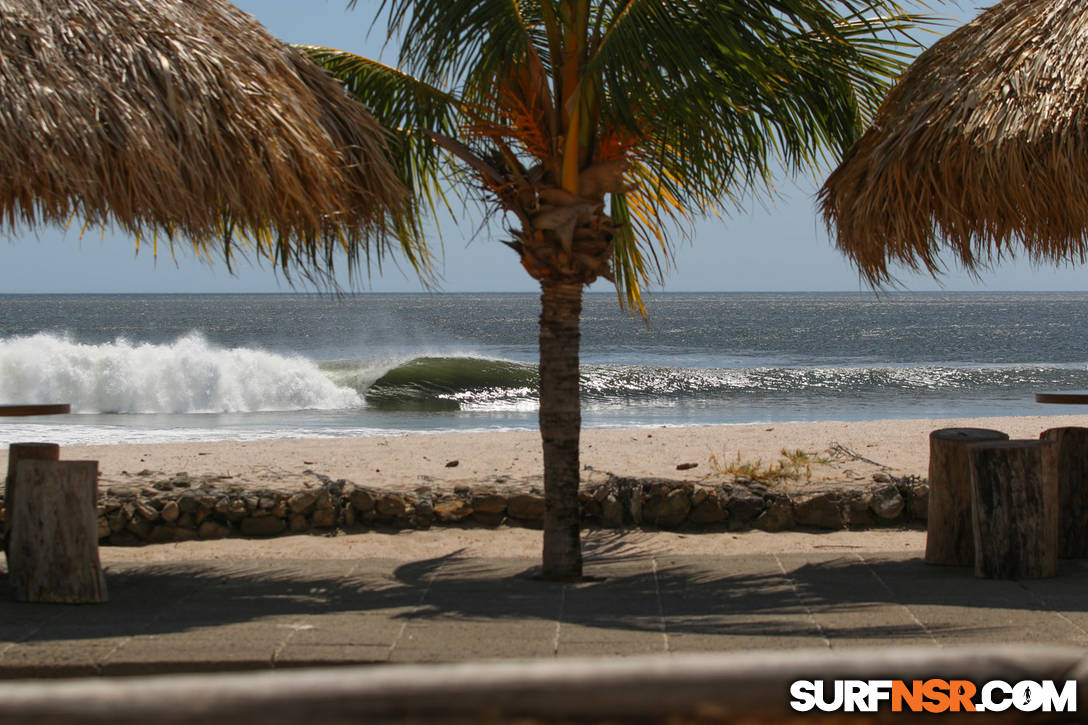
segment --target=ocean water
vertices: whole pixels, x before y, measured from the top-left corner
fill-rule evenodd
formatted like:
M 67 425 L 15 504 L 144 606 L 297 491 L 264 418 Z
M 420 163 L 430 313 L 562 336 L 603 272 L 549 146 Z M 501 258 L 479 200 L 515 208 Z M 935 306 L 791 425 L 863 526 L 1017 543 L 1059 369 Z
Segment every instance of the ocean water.
M 0 295 L 0 403 L 71 402 L 74 415 L 0 420 L 0 442 L 42 439 L 64 444 L 373 435 L 406 432 L 533 429 L 536 423 L 537 296 L 528 294 L 363 294 L 347 295 Z M 649 299 L 649 323 L 620 310 L 614 294 L 587 294 L 583 318 L 582 375 L 584 427 L 607 427 L 1038 414 L 1077 411 L 1033 403 L 1035 390 L 1088 389 L 1088 293 L 860 293 L 660 294 Z

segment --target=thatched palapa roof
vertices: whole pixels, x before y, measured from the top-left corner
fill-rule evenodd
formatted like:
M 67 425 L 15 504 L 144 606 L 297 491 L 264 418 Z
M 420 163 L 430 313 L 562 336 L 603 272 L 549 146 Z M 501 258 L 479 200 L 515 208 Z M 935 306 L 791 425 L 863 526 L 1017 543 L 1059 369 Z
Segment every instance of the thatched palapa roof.
M 223 0 L 0 0 L 0 225 L 12 230 L 21 224 L 68 223 L 73 215 L 95 225 L 113 222 L 133 232 L 163 232 L 229 250 L 235 232 L 258 243 L 279 261 L 320 261 L 342 242 L 363 244 L 380 225 L 387 210 L 404 202 L 404 190 L 384 156 L 384 139 L 375 121 L 317 66 L 299 52 L 272 37 L 254 19 Z
M 1006 0 L 936 43 L 916 60 L 889 94 L 871 126 L 830 177 L 819 194 L 823 212 L 842 249 L 872 283 L 890 280 L 889 263 L 897 262 L 935 273 L 941 270 L 940 251 L 948 249 L 966 268 L 973 269 L 1007 253 L 1024 250 L 1038 261 L 1082 261 L 1088 245 L 1088 3 L 1083 0 Z

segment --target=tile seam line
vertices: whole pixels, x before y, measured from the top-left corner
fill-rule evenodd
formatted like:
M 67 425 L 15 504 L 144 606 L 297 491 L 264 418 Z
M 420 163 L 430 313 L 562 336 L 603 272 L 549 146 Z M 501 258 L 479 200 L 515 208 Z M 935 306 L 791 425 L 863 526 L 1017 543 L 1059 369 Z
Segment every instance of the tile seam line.
M 823 641 L 824 646 L 828 649 L 832 649 L 833 645 L 824 628 L 816 619 L 814 611 L 810 606 L 806 598 L 802 595 L 796 579 L 786 570 L 778 554 L 772 554 L 782 576 L 787 580 L 796 600 L 798 601 L 804 610 L 809 620 L 816 630 Z
M 2 660 L 9 650 L 19 644 L 26 644 L 32 637 L 43 629 L 57 620 L 63 619 L 66 612 L 59 609 L 55 613 L 46 618 L 45 620 L 34 625 L 27 631 L 21 634 L 21 636 L 5 643 L 0 649 L 0 660 Z M 120 644 L 106 655 L 106 659 L 114 653 L 121 645 Z M 101 670 L 101 663 L 96 662 L 93 666 L 97 669 Z M 110 567 L 103 567 L 103 574 L 108 573 Z M 10 576 L 10 573 L 5 570 L 4 573 Z
M 286 626 L 289 628 L 284 638 L 274 650 L 270 658 L 270 667 L 275 668 L 280 661 L 280 656 L 290 643 L 294 636 L 306 626 L 306 620 L 312 618 L 313 614 L 303 614 Z M 351 565 L 347 572 L 343 576 L 343 580 L 350 580 L 359 568 L 360 563 L 357 559 Z
M 929 627 L 924 624 L 917 616 L 913 609 L 908 605 L 899 601 L 894 591 L 890 586 L 879 574 L 873 567 L 870 561 L 855 551 L 853 555 L 864 565 L 871 575 L 885 590 L 898 606 L 905 610 L 913 621 L 914 621 L 937 647 L 944 647 L 943 643 L 939 640 Z
M 156 614 L 144 623 L 140 632 L 126 636 L 114 647 L 99 660 L 95 662 L 95 668 L 100 673 L 111 664 L 111 660 L 128 644 L 137 636 L 145 635 L 152 626 L 163 619 L 168 609 L 176 607 L 193 598 L 198 592 L 198 587 L 192 586 L 189 591 L 179 599 L 171 601 L 169 605 L 161 608 Z M 161 636 L 158 634 L 146 635 L 154 638 Z M 108 573 L 109 569 L 104 567 L 104 573 Z
M 9 650 L 17 645 L 27 643 L 31 638 L 45 627 L 56 620 L 61 619 L 64 612 L 58 611 L 49 617 L 45 621 L 32 626 L 28 631 L 21 634 L 18 638 L 14 638 L 0 649 L 0 660 L 2 660 Z
M 414 617 L 421 611 L 434 582 L 439 573 L 447 564 L 442 562 L 430 575 L 417 603 L 401 625 L 401 626 L 388 649 L 386 660 L 391 662 L 393 654 L 403 637 L 404 633 Z
M 1079 625 L 1064 613 L 1052 607 L 1046 598 L 1031 589 L 1022 582 L 1017 580 L 1016 584 L 1049 613 L 1054 615 L 1071 626 L 1085 636 L 1088 637 L 1088 630 Z
M 653 578 L 655 586 L 655 596 L 660 629 L 662 637 L 663 649 L 666 654 L 671 654 L 671 650 L 667 625 L 667 621 L 665 617 L 662 593 L 658 573 L 657 556 L 652 556 L 651 561 Z
M 560 591 L 558 613 L 557 611 L 555 630 L 553 641 L 553 657 L 558 657 L 559 653 L 561 633 L 561 628 L 563 617 L 565 613 L 565 606 L 567 589 L 569 585 L 565 583 L 559 587 Z

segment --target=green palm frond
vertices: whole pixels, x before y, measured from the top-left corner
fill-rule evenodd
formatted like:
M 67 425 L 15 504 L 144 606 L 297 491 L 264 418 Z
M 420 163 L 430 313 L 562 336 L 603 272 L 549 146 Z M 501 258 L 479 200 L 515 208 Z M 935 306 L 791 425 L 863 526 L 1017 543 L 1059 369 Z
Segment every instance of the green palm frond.
M 613 270 L 614 282 L 621 307 L 630 306 L 645 317 L 646 310 L 642 300 L 641 290 L 650 280 L 648 266 L 642 254 L 640 242 L 636 235 L 635 226 L 632 220 L 626 194 L 613 194 L 610 199 L 612 220 L 617 225 L 614 239 Z
M 524 225 L 533 209 L 520 208 L 515 186 L 532 196 L 536 184 L 560 185 L 562 192 L 578 193 L 581 173 L 596 162 L 625 160 L 624 192 L 613 190 L 606 202 L 615 229 L 611 271 L 622 301 L 643 312 L 640 291 L 672 261 L 673 240 L 688 231 L 693 220 L 771 186 L 771 175 L 781 162 L 796 171 L 843 152 L 854 142 L 886 91 L 920 46 L 909 33 L 931 19 L 907 12 L 899 0 L 413 0 L 382 0 L 378 14 L 388 22 L 388 38 L 400 40 L 398 69 L 348 53 L 312 46 L 302 48 L 345 86 L 391 134 L 393 164 L 418 201 L 393 233 L 418 238 L 420 209 L 433 209 L 451 172 L 459 168 L 475 177 L 475 189 L 491 196 L 495 209 L 515 212 Z
M 729 187 L 760 185 L 767 177 L 774 156 L 780 153 L 791 167 L 808 163 L 823 153 L 844 151 L 859 135 L 863 120 L 918 46 L 905 33 L 922 18 L 904 13 L 896 2 L 835 3 L 824 0 L 783 0 L 779 2 L 683 2 L 664 0 L 632 0 L 617 7 L 599 47 L 587 63 L 587 75 L 601 78 L 602 118 L 638 135 L 664 173 L 684 178 L 692 200 Z
M 693 216 L 718 213 L 717 200 L 704 198 L 700 200 L 697 206 L 683 205 L 677 195 L 681 193 L 683 180 L 659 175 L 653 165 L 637 161 L 631 164 L 626 177 L 628 189 L 625 193 L 612 195 L 613 218 L 623 239 L 617 240 L 614 260 L 617 290 L 633 308 L 644 314 L 639 287 L 653 280 L 663 281 L 665 271 L 674 263 L 673 233 L 688 226 Z
M 450 165 L 445 153 L 435 139 L 436 135 L 457 136 L 463 106 L 458 99 L 442 90 L 379 62 L 349 52 L 311 45 L 296 46 L 343 84 L 348 93 L 366 107 L 387 132 L 390 160 L 400 179 L 433 216 L 440 204 L 449 207 L 444 182 Z M 417 202 L 391 218 L 391 233 L 400 243 L 406 257 L 417 271 L 420 267 L 410 250 L 425 248 L 420 206 Z
M 483 88 L 512 65 L 525 60 L 528 48 L 546 48 L 540 13 L 540 3 L 521 0 L 383 0 L 379 12 L 387 14 L 390 37 L 400 35 L 399 63 L 409 72 L 427 82 L 449 88 L 465 88 L 464 97 L 471 97 L 473 88 Z
M 373 60 L 351 53 L 318 46 L 303 45 L 298 47 L 342 83 L 350 95 L 363 104 L 390 135 L 390 151 L 394 165 L 402 180 L 417 196 L 421 195 L 431 200 L 442 193 L 438 182 L 442 164 L 441 149 L 433 140 L 433 133 L 454 136 L 458 134 L 460 101 L 453 96 L 405 73 Z

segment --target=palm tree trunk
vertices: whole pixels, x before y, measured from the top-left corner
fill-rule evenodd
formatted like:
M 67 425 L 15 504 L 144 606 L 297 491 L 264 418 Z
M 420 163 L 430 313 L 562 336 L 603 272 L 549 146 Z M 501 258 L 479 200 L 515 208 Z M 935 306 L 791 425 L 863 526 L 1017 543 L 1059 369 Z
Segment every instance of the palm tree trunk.
M 540 357 L 540 408 L 539 419 L 543 448 L 545 501 L 542 576 L 547 579 L 570 580 L 582 576 L 582 559 L 580 543 L 580 509 L 578 495 L 580 479 L 579 446 L 581 419 L 580 411 L 579 366 L 580 320 L 583 284 L 579 281 L 541 280 Z

